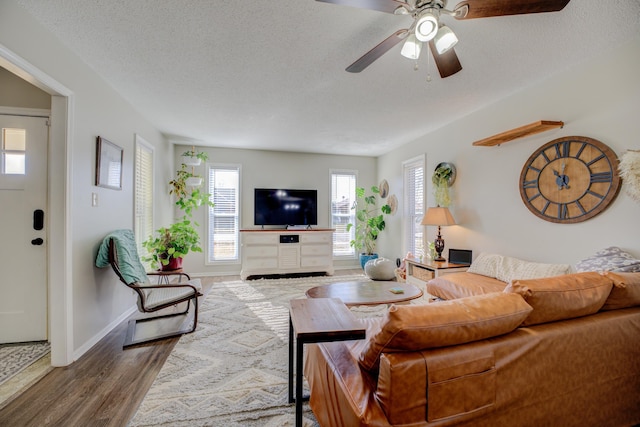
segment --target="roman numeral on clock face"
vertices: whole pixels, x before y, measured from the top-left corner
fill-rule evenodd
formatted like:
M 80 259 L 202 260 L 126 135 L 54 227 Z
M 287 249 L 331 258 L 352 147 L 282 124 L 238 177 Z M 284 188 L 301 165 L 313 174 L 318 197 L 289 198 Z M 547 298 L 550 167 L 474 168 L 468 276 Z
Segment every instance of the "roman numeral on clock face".
M 558 218 L 560 219 L 564 219 L 568 218 L 568 211 L 567 204 L 562 203 L 558 205 Z
M 607 172 L 593 173 L 590 176 L 590 182 L 593 183 L 607 182 L 611 182 L 613 178 L 613 175 L 611 171 Z

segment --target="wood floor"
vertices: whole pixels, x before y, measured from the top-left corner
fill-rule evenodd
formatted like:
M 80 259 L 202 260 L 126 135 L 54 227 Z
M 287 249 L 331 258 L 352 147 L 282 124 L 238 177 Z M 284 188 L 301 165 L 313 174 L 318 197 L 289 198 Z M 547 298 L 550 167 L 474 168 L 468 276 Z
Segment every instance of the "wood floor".
M 126 426 L 135 413 L 161 368 L 177 342 L 179 338 L 171 338 L 149 344 L 136 346 L 123 350 L 122 345 L 126 334 L 127 322 L 123 322 L 77 361 L 67 367 L 55 368 L 42 379 L 0 410 L 0 426 L 21 427 L 62 426 L 67 427 L 112 426 L 117 427 Z M 239 276 L 204 277 L 202 281 L 205 291 L 216 282 L 231 280 L 238 280 Z M 362 273 L 362 270 L 346 270 L 339 274 Z
M 127 322 L 123 322 L 78 360 L 67 367 L 55 368 L 42 379 L 0 410 L 0 426 L 22 427 L 59 426 L 71 427 L 80 426 L 125 426 L 133 416 L 179 338 L 170 338 L 148 344 L 139 345 L 123 350 L 122 345 L 126 334 Z M 238 280 L 240 276 L 222 276 L 218 277 L 203 278 L 203 286 L 205 290 L 217 281 Z

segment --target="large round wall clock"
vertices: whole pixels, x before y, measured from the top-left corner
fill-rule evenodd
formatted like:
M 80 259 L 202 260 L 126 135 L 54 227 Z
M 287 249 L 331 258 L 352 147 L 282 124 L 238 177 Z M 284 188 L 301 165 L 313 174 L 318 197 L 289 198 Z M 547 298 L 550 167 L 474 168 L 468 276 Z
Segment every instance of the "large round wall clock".
M 558 223 L 575 223 L 585 221 L 605 210 L 618 194 L 621 181 L 618 171 L 618 159 L 615 153 L 605 144 L 592 138 L 573 136 L 557 139 L 544 144 L 529 157 L 522 170 L 519 183 L 521 197 L 528 209 L 537 216 L 547 221 Z

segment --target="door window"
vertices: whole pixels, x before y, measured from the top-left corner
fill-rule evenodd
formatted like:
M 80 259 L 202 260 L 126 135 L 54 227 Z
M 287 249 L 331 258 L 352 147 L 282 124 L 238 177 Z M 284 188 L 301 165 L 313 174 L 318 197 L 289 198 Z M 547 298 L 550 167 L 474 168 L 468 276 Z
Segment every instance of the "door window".
M 2 174 L 11 175 L 25 175 L 26 171 L 26 129 L 6 128 L 2 128 L 2 161 L 1 170 Z

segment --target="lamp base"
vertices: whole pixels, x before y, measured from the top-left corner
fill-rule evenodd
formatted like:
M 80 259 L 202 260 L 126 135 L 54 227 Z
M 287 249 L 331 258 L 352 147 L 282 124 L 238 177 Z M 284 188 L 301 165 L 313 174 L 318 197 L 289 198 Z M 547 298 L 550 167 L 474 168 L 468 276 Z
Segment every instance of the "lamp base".
M 438 234 L 435 240 L 435 250 L 437 255 L 434 261 L 442 262 L 447 260 L 442 256 L 442 253 L 444 249 L 445 243 L 443 238 L 442 240 L 441 232 L 441 228 L 442 227 L 438 226 Z

